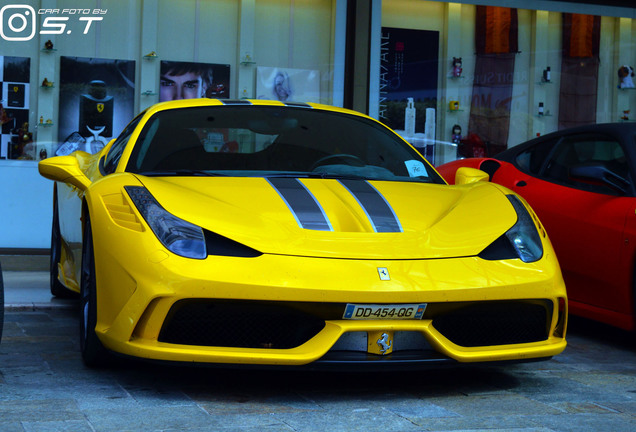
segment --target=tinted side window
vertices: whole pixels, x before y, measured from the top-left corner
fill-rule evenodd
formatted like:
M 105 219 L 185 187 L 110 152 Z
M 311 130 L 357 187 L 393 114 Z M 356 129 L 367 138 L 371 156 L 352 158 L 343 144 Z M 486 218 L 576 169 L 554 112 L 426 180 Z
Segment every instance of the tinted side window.
M 578 189 L 598 193 L 613 195 L 620 194 L 617 190 L 600 181 L 577 179 L 572 176 L 573 168 L 597 166 L 607 170 L 611 175 L 623 180 L 627 186 L 630 182 L 629 169 L 624 152 L 619 142 L 607 137 L 574 137 L 565 139 L 558 143 L 550 157 L 543 174 L 545 180 L 561 184 Z
M 114 172 L 131 135 L 141 119 L 143 113 L 130 122 L 111 147 L 104 161 L 104 174 L 110 174 Z
M 528 174 L 535 175 L 535 176 L 539 175 L 544 164 L 558 140 L 558 138 L 540 143 L 526 150 L 518 155 L 515 160 L 516 164 L 520 170 Z

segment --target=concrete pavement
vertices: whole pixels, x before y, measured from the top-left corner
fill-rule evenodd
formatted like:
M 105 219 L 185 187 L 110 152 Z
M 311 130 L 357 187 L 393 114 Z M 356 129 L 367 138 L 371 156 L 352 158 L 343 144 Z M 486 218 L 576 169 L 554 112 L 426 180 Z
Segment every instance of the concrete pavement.
M 487 367 L 466 365 L 455 368 L 396 373 L 337 373 L 279 370 L 197 368 L 186 365 L 170 366 L 141 362 L 126 362 L 103 369 L 88 369 L 82 363 L 79 351 L 77 311 L 61 308 L 43 310 L 6 312 L 3 341 L 0 345 L 0 431 L 5 432 L 140 432 L 222 431 L 227 432 L 448 432 L 527 432 L 636 431 L 636 349 L 632 339 L 620 332 L 588 322 L 569 334 L 570 345 L 563 354 L 544 362 Z
M 77 308 L 77 299 L 59 299 L 52 296 L 50 292 L 49 281 L 49 255 L 0 255 L 0 261 L 2 265 L 5 294 L 5 311 L 47 310 L 54 308 Z
M 149 432 L 205 431 L 252 432 L 362 432 L 485 431 L 496 432 L 607 431 L 636 432 L 636 336 L 590 321 L 571 319 L 568 337 L 569 346 L 563 354 L 545 362 L 496 366 L 471 366 L 406 373 L 320 373 L 283 370 L 267 371 L 242 368 L 196 368 L 186 365 L 170 366 L 141 362 L 126 362 L 104 369 L 88 369 L 83 365 L 79 350 L 77 300 L 54 299 L 49 293 L 48 258 L 8 258 L 0 256 L 5 276 L 7 309 L 3 339 L 0 345 L 0 432 L 88 431 L 98 432 L 145 431 Z

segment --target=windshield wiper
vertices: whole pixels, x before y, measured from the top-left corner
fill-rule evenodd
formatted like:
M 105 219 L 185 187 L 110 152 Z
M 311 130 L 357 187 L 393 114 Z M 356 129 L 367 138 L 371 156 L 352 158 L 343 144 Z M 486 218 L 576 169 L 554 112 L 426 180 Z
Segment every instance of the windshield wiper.
M 313 173 L 307 176 L 313 178 L 331 179 L 350 180 L 373 180 L 375 179 L 367 176 L 352 174 L 334 173 L 324 172 L 322 173 Z
M 201 170 L 180 169 L 178 170 L 149 171 L 140 172 L 138 174 L 146 176 L 204 176 L 209 177 L 224 176 L 226 175 L 213 172 Z
M 311 173 L 301 172 L 287 172 L 273 173 L 269 172 L 271 173 L 261 174 L 263 175 L 258 175 L 259 177 L 270 178 L 308 178 L 312 176 L 312 174 Z
M 306 173 L 272 173 L 263 175 L 264 178 L 310 178 L 333 179 L 348 179 L 355 180 L 359 179 L 364 180 L 369 178 L 365 176 L 348 174 L 324 173 L 304 172 Z

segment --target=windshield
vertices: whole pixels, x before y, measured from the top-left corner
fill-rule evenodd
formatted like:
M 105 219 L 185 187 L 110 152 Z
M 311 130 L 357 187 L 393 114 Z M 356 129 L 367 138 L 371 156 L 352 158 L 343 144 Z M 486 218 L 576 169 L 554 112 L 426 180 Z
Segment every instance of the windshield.
M 353 178 L 384 180 L 417 181 L 443 183 L 443 181 L 424 159 L 390 130 L 375 122 L 356 116 L 310 108 L 241 105 L 237 106 L 202 107 L 174 109 L 159 112 L 149 119 L 136 143 L 127 167 L 127 171 L 147 175 L 212 175 L 235 176 Z

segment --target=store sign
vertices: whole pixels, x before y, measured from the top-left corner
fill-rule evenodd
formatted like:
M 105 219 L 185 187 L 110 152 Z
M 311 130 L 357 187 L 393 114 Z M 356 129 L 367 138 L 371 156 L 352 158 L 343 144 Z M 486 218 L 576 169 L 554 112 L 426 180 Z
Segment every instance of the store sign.
M 7 41 L 28 41 L 34 38 L 38 32 L 36 15 L 45 16 L 38 34 L 45 35 L 53 35 L 70 34 L 74 31 L 82 31 L 84 35 L 88 33 L 93 23 L 102 21 L 108 9 L 65 8 L 61 9 L 40 9 L 36 10 L 29 5 L 19 4 L 12 4 L 1 7 L 0 12 L 0 37 Z

